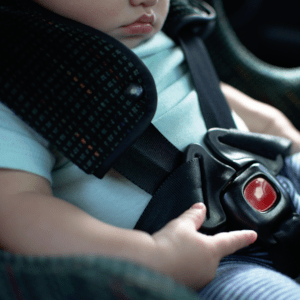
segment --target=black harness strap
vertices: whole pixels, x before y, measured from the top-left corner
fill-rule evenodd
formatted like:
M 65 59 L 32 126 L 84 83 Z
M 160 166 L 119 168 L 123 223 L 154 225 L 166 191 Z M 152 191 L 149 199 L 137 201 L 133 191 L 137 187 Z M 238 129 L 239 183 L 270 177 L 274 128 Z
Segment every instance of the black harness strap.
M 122 157 L 114 166 L 115 169 L 131 181 L 147 192 L 153 194 L 165 179 L 178 167 L 182 164 L 183 160 L 182 152 L 177 149 L 156 129 L 154 125 L 150 124 L 148 128 L 136 142 Z M 216 127 L 227 128 L 236 128 L 229 108 L 220 89 L 219 84 L 216 78 L 212 77 L 212 83 L 207 85 L 198 84 L 197 88 L 197 92 L 204 118 L 208 128 Z M 191 63 L 193 74 L 197 74 L 196 79 L 194 76 L 194 82 L 202 82 L 202 79 L 207 81 L 206 70 L 210 73 L 212 66 L 210 61 L 205 63 Z M 197 50 L 198 43 L 186 45 L 185 42 L 181 42 L 190 50 L 185 52 L 190 62 L 193 62 L 189 54 L 192 53 L 192 58 L 197 51 L 198 53 L 198 62 L 202 61 L 202 59 L 208 59 L 206 51 L 202 46 L 198 52 Z M 205 69 L 201 66 L 207 65 Z M 218 118 L 219 113 L 221 117 Z
M 195 34 L 188 28 L 185 28 L 179 32 L 178 38 L 183 49 L 193 78 L 195 87 L 199 98 L 203 115 L 207 129 L 215 127 L 220 128 L 237 128 L 233 120 L 230 109 L 220 89 L 220 81 L 212 64 L 211 60 L 201 37 Z
M 207 129 L 215 127 L 220 128 L 236 128 L 230 109 L 220 89 L 220 82 L 214 68 L 201 36 L 194 32 L 196 26 L 192 26 L 195 23 L 202 28 L 206 25 L 201 16 L 198 16 L 185 23 L 185 27 L 178 29 L 179 33 L 175 34 L 180 42 L 189 66 L 197 93 L 202 113 Z M 139 139 L 123 156 L 113 167 L 131 181 L 152 195 L 165 179 L 178 167 L 183 163 L 183 153 L 176 149 L 151 123 L 149 127 Z M 211 17 L 207 19 L 211 22 Z M 211 14 L 215 13 L 212 10 Z
M 199 162 L 197 159 L 186 161 L 185 154 L 180 151 L 176 148 L 151 124 L 143 134 L 137 141 L 123 156 L 113 167 L 128 179 L 153 196 L 149 204 L 140 218 L 135 228 L 152 233 L 158 230 L 170 220 L 176 217 L 195 203 L 200 201 L 204 202 L 203 191 L 205 188 L 201 174 L 204 172 L 206 180 L 210 175 L 208 170 L 201 170 Z M 191 26 L 186 23 L 186 27 L 181 29 L 179 33 L 179 40 L 185 54 L 195 85 L 201 109 L 206 125 L 208 129 L 213 127 L 232 128 L 236 127 L 234 122 L 228 105 L 220 89 L 220 83 L 214 69 L 201 37 L 191 32 Z M 207 203 L 209 212 L 211 208 L 215 211 L 216 207 L 211 207 L 212 203 Z M 214 231 L 221 228 L 213 228 Z M 224 217 L 220 218 L 225 221 Z M 203 23 L 199 24 L 203 27 Z M 195 19 L 192 19 L 192 24 Z
M 142 135 L 130 148 L 130 149 L 123 154 L 122 158 L 117 161 L 113 167 L 126 178 L 150 194 L 153 195 L 157 189 L 168 176 L 178 167 L 182 164 L 182 152 L 180 151 L 172 144 L 158 131 L 154 125 L 150 124 L 147 130 Z
M 300 216 L 294 212 L 286 221 L 281 224 L 274 234 L 277 242 L 274 246 L 269 248 L 269 253 L 275 265 L 282 273 L 286 274 L 292 278 L 295 278 L 298 283 L 300 283 L 300 259 L 299 255 L 300 251 Z

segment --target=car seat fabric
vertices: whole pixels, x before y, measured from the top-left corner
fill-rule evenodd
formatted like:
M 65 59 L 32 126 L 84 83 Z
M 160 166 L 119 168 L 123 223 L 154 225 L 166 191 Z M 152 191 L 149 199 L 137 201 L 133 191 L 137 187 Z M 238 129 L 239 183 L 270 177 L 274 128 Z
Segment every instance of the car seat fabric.
M 10 284 L 15 294 L 19 294 L 18 285 L 19 282 L 19 284 L 22 282 L 20 278 L 21 277 L 18 277 L 18 280 L 17 281 L 15 280 L 14 271 L 9 267 L 9 263 L 6 263 L 13 257 L 9 255 L 5 257 L 5 263 L 4 261 L 6 268 L 6 274 L 8 277 L 10 281 Z M 138 94 L 134 91 L 134 92 L 131 91 L 136 89 L 136 86 L 131 86 L 130 85 L 126 87 L 131 87 L 126 91 L 130 93 L 129 94 L 133 95 L 135 99 L 133 100 L 140 100 L 139 95 L 140 97 L 140 94 L 136 95 Z M 21 265 L 23 269 L 21 270 L 21 274 L 23 270 L 28 270 L 28 268 L 26 268 L 26 264 L 24 264 L 24 259 L 21 258 L 19 261 L 21 261 Z M 1 19 L 3 23 L 2 24 L 4 29 L 7 29 L 7 23 L 6 21 L 5 23 L 5 19 Z M 15 91 L 14 89 L 10 89 L 8 88 L 10 87 L 6 86 L 6 92 L 10 91 L 12 94 L 12 96 Z M 150 100 L 153 96 L 153 91 L 148 90 L 150 91 L 149 92 L 148 96 L 151 95 L 149 98 Z M 118 295 L 118 292 L 120 296 L 120 290 L 116 289 L 118 290 L 116 292 L 113 288 L 112 292 Z M 65 110 L 61 109 L 63 110 L 57 112 L 60 117 L 61 115 Z M 80 136 L 80 132 L 78 132 L 79 136 L 75 134 L 75 138 L 79 138 Z M 85 90 L 86 94 L 89 95 L 91 91 Z M 135 69 L 132 73 L 132 76 L 136 75 Z M 32 268 L 32 266 L 34 262 L 32 259 L 30 262 Z M 29 109 L 25 112 L 27 113 L 31 110 L 28 108 Z M 57 138 L 57 136 L 52 137 L 56 140 Z M 124 294 L 121 288 L 121 295 Z M 29 285 L 25 285 L 26 288 L 30 286 Z M 76 157 L 77 152 L 73 155 Z M 93 150 L 95 146 L 96 148 L 96 145 L 93 145 Z M 128 270 L 127 269 L 125 273 L 127 274 Z M 17 276 L 21 276 L 16 270 L 15 273 L 16 271 L 19 275 Z M 112 73 L 108 71 L 107 74 Z M 113 45 L 115 44 L 111 43 L 112 46 L 115 46 Z M 7 70 L 7 72 L 10 72 L 10 70 Z M 57 131 L 58 133 L 59 131 L 59 127 Z M 187 1 L 183 1 L 186 3 L 187 3 Z M 43 105 L 44 105 L 44 103 L 40 103 Z M 152 113 L 153 111 L 153 106 L 152 108 Z M 81 142 L 81 138 L 80 141 L 79 146 Z M 7 19 L 6 19 L 7 22 L 9 20 Z M 127 66 L 130 67 L 130 64 Z M 90 110 L 91 110 L 91 108 L 87 109 Z M 161 299 L 162 299 L 162 297 L 158 298 Z M 50 24 L 48 25 L 52 25 L 54 24 Z M 91 161 L 91 165 L 93 164 Z M 45 264 L 46 266 L 47 268 L 47 264 Z M 44 22 L 46 21 L 41 20 Z M 61 138 L 63 139 L 62 135 Z M 146 78 L 147 80 L 146 76 L 144 79 Z M 135 96 L 136 96 L 137 96 L 136 99 Z M 95 155 L 96 157 L 98 156 L 96 155 Z M 45 263 L 45 261 L 42 262 Z M 17 285 L 16 282 L 18 282 Z M 50 291 L 53 292 L 53 290 Z M 171 298 L 174 299 L 174 298 L 175 297 Z M 148 117 L 150 114 L 149 112 L 149 114 Z
M 0 251 L 0 282 L 1 292 L 0 299 L 11 300 L 15 299 L 30 300 L 36 299 L 61 300 L 71 299 L 74 300 L 84 299 L 88 300 L 103 299 L 108 299 L 157 300 L 194 300 L 199 299 L 195 293 L 188 289 L 177 284 L 171 279 L 150 270 L 122 260 L 92 256 L 60 257 L 34 257 L 17 255 L 13 255 L 4 251 Z

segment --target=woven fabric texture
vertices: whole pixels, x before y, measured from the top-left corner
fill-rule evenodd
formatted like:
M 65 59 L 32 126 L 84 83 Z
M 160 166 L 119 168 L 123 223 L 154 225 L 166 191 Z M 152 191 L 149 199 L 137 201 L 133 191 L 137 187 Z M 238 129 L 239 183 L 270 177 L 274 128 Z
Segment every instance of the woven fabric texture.
M 146 92 L 146 84 L 131 57 L 125 54 L 109 41 L 101 36 L 83 30 L 73 25 L 54 20 L 38 11 L 27 9 L 21 5 L 13 8 L 1 7 L 0 30 L 2 46 L 0 50 L 1 59 L 0 66 L 0 98 L 23 119 L 78 165 L 87 173 L 93 173 L 95 168 L 107 158 L 142 119 L 147 112 L 149 96 Z M 141 97 L 132 97 L 131 93 L 135 86 L 141 87 L 144 92 Z
M 1 101 L 12 109 L 27 123 L 46 138 L 55 147 L 88 174 L 95 173 L 108 159 L 112 162 L 136 140 L 150 122 L 155 112 L 157 98 L 155 85 L 151 75 L 146 68 L 133 53 L 120 43 L 99 31 L 58 16 L 27 0 L 11 1 L 9 5 L 0 4 L 0 30 L 1 40 L 0 57 L 0 95 Z M 187 0 L 172 0 L 168 23 L 178 19 L 184 15 L 197 13 L 197 9 L 192 8 Z
M 78 257 L 35 257 L 14 255 L 0 250 L 0 285 L 1 289 L 0 300 L 11 300 L 15 299 L 22 300 L 78 300 L 82 299 L 89 300 L 103 299 L 108 300 L 118 299 L 145 300 L 195 300 L 200 298 L 194 292 L 176 283 L 169 278 L 147 269 L 125 261 L 101 257 L 92 256 Z

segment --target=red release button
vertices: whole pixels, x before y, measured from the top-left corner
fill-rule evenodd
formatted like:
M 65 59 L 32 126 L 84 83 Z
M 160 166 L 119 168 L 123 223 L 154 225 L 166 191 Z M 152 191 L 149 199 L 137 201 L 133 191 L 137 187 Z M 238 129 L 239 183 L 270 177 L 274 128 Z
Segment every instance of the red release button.
M 277 198 L 277 195 L 275 190 L 274 189 L 267 180 L 261 177 L 256 177 L 258 178 L 253 179 L 246 187 L 244 190 L 244 195 L 246 199 L 252 207 L 261 212 L 262 212 L 266 211 L 272 207 L 275 202 Z

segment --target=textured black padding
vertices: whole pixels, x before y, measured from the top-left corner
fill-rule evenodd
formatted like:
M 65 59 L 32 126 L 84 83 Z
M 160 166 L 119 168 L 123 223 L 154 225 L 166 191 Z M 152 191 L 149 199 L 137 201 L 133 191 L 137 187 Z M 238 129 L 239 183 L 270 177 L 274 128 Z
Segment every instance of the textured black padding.
M 1 39 L 0 56 L 0 99 L 61 152 L 88 174 L 94 174 L 101 178 L 111 168 L 113 164 L 137 139 L 149 125 L 156 109 L 157 97 L 155 83 L 149 71 L 138 57 L 120 42 L 101 32 L 90 27 L 57 15 L 28 0 L 13 0 L 9 2 L 2 0 L 0 4 L 0 35 Z M 192 7 L 187 0 L 172 0 L 167 24 L 173 24 L 186 16 L 199 14 L 201 10 Z
M 102 32 L 59 16 L 30 1 L 24 1 L 8 6 L 0 6 L 0 34 L 1 38 L 0 57 L 0 100 L 13 110 L 27 123 L 46 138 L 54 146 L 87 173 L 102 175 L 111 167 L 111 163 L 127 148 L 131 145 L 148 126 L 155 112 L 157 98 L 154 80 L 145 65 L 124 45 Z

